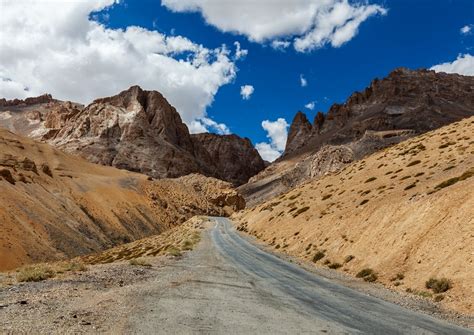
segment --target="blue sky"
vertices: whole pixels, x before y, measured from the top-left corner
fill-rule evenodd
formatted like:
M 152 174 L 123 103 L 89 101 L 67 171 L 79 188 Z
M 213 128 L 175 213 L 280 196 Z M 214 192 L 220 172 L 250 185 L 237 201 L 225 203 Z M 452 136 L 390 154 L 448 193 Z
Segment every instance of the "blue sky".
M 251 138 L 254 143 L 265 141 L 267 133 L 261 127 L 261 121 L 283 117 L 290 123 L 297 110 L 304 110 L 311 119 L 319 109 L 326 113 L 331 104 L 344 101 L 353 91 L 365 88 L 373 78 L 386 76 L 392 69 L 402 66 L 413 68 L 429 68 L 434 65 L 453 60 L 460 54 L 470 53 L 474 36 L 460 33 L 461 28 L 474 22 L 474 1 L 468 0 L 451 1 L 447 0 L 393 0 L 376 2 L 389 10 L 385 16 L 372 17 L 361 25 L 357 36 L 339 48 L 327 46 L 309 53 L 300 53 L 291 48 L 284 51 L 275 50 L 267 45 L 249 41 L 245 36 L 222 32 L 206 23 L 200 13 L 173 13 L 156 1 L 128 1 L 110 11 L 108 25 L 115 28 L 136 25 L 158 30 L 164 33 L 181 35 L 210 48 L 226 44 L 230 46 L 236 41 L 240 42 L 242 48 L 248 50 L 248 55 L 236 64 L 239 69 L 235 80 L 230 84 L 221 87 L 208 111 L 209 116 L 228 125 L 232 132 Z M 240 95 L 240 87 L 247 84 L 251 85 L 256 89 L 249 100 L 243 100 Z M 304 106 L 315 101 L 315 108 L 312 112 Z M 301 86 L 300 75 L 304 76 L 308 83 L 306 87 Z
M 261 37 L 252 26 L 258 24 L 259 17 L 255 14 L 248 23 L 249 30 L 237 12 L 240 1 L 232 1 L 231 12 L 225 8 L 212 12 L 215 8 L 198 7 L 201 0 L 144 0 L 137 1 L 123 0 L 114 6 L 93 4 L 93 0 L 87 0 L 89 6 L 73 8 L 76 13 L 88 13 L 88 19 L 102 24 L 108 35 L 107 49 L 114 49 L 111 41 L 121 39 L 110 34 L 134 25 L 165 36 L 180 36 L 207 49 L 221 48 L 225 44 L 231 53 L 226 61 L 227 68 L 212 80 L 212 85 L 203 92 L 198 92 L 188 85 L 183 89 L 173 83 L 163 88 L 163 81 L 172 81 L 168 72 L 165 77 L 159 71 L 155 82 L 148 80 L 141 84 L 141 78 L 148 74 L 135 69 L 141 66 L 148 68 L 147 57 L 139 58 L 122 68 L 118 65 L 122 59 L 115 54 L 94 56 L 98 58 L 104 56 L 104 61 L 94 67 L 89 66 L 95 61 L 92 52 L 81 55 L 84 45 L 74 51 L 74 61 L 66 62 L 70 54 L 61 56 L 64 72 L 61 78 L 75 73 L 74 69 L 82 66 L 76 87 L 70 81 L 62 83 L 60 78 L 55 81 L 60 84 L 43 83 L 43 87 L 60 98 L 83 101 L 108 93 L 136 82 L 148 89 L 160 89 L 176 105 L 187 123 L 194 117 L 203 117 L 226 125 L 232 133 L 250 138 L 254 144 L 264 142 L 272 144 L 287 133 L 275 130 L 272 138 L 267 138 L 268 132 L 262 128 L 262 122 L 284 118 L 289 124 L 298 109 L 306 112 L 311 121 L 317 111 L 326 112 L 334 102 L 343 102 L 352 92 L 365 88 L 373 78 L 385 76 L 396 67 L 429 68 L 438 64 L 454 62 L 459 55 L 473 54 L 474 30 L 474 0 L 421 0 L 349 1 L 353 8 L 375 8 L 375 13 L 363 18 L 354 36 L 336 47 L 328 41 L 310 50 L 298 51 L 290 44 L 305 34 L 290 32 L 279 36 Z M 21 63 L 15 73 L 14 66 L 0 70 L 0 76 L 5 84 L 4 96 L 14 95 L 13 84 L 18 85 L 26 95 L 36 93 L 41 88 L 33 89 L 37 80 L 21 73 Z M 54 27 L 51 31 L 73 41 L 86 24 L 79 20 L 67 26 Z M 252 85 L 255 91 L 248 99 L 243 99 L 240 93 L 242 85 Z M 271 47 L 271 41 L 286 40 L 290 46 L 281 51 Z M 239 42 L 242 49 L 248 50 L 248 55 L 235 60 L 235 42 Z M 48 67 L 47 61 L 37 58 L 30 61 L 39 71 Z M 196 72 L 170 67 L 169 72 L 175 71 L 186 78 L 194 76 Z M 460 67 L 472 75 L 474 65 L 470 59 Z M 291 8 L 292 0 L 275 0 L 276 6 L 283 3 Z M 86 79 L 98 85 L 88 93 Z M 234 32 L 225 32 L 227 21 L 235 26 Z M 187 51 L 170 57 L 186 60 Z M 64 12 L 65 23 L 70 9 L 65 8 L 54 13 Z M 2 61 L 13 62 L 13 56 L 7 57 L 5 52 Z M 22 16 L 31 6 L 18 9 Z M 304 107 L 314 101 L 314 111 Z M 193 98 L 185 99 L 187 92 L 193 92 Z M 446 64 L 446 69 L 454 72 L 452 64 Z M 18 27 L 21 32 L 28 33 L 27 27 Z M 302 88 L 300 76 L 308 82 Z M 223 128 L 211 126 L 208 130 L 215 131 Z M 111 80 L 121 72 L 116 84 Z M 208 67 L 209 78 L 215 73 Z M 194 103 L 199 113 L 193 114 Z M 265 1 L 259 4 L 265 11 Z M 205 86 L 205 80 L 195 85 Z M 103 72 L 110 66 L 110 74 Z M 132 69 L 133 74 L 122 74 Z M 345 0 L 330 0 L 336 3 Z M 186 3 L 190 5 L 186 8 L 181 8 Z M 112 63 L 105 65 L 107 58 Z M 110 87 L 109 91 L 100 88 Z

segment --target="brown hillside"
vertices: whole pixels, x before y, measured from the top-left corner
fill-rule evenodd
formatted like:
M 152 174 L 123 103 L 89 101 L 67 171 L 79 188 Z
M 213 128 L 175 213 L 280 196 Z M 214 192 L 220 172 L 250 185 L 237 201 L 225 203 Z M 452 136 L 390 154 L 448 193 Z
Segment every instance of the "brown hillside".
M 445 299 L 441 302 L 447 307 L 470 313 L 474 313 L 474 192 L 474 118 L 469 118 L 398 144 L 349 165 L 338 172 L 332 173 L 318 179 L 313 179 L 289 192 L 235 216 L 240 222 L 239 229 L 251 233 L 274 247 L 287 253 L 314 262 L 319 266 L 330 266 L 354 275 L 365 268 L 372 268 L 376 273 L 379 281 L 391 288 L 434 298 L 435 294 L 425 287 L 425 282 L 432 277 L 450 279 L 453 287 L 436 299 Z
M 198 175 L 191 175 L 180 179 L 152 181 L 147 176 L 113 168 L 92 164 L 80 158 L 66 154 L 47 145 L 15 135 L 0 128 L 0 270 L 10 269 L 26 263 L 63 259 L 104 249 L 163 231 L 179 224 L 196 214 L 225 215 L 244 206 L 244 201 L 227 183 Z

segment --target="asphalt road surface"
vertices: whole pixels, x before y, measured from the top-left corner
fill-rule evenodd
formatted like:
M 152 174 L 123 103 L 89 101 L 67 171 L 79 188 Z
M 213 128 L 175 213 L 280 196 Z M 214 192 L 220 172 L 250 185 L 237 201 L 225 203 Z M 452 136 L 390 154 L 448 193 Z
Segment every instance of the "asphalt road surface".
M 213 218 L 215 223 L 203 233 L 202 242 L 172 269 L 165 270 L 150 288 L 134 298 L 134 312 L 123 329 L 125 333 L 200 334 L 412 334 L 474 334 L 474 332 L 399 306 L 351 289 L 314 274 L 264 251 L 238 234 L 229 220 L 224 218 Z

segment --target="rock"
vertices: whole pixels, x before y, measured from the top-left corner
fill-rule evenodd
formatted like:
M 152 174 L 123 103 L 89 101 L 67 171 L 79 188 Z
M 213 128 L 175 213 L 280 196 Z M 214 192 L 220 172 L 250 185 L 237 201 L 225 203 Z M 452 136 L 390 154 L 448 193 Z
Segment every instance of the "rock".
M 0 169 L 0 177 L 2 178 L 8 182 L 13 185 L 15 185 L 15 181 L 16 182 L 11 173 L 10 170 L 6 169 Z
M 50 94 L 46 94 L 36 97 L 30 97 L 23 100 L 19 99 L 7 100 L 4 98 L 0 99 L 0 107 L 14 106 L 23 105 L 33 105 L 37 104 L 48 103 L 54 101 L 54 100 Z
M 309 174 L 310 178 L 312 178 L 323 175 L 326 173 L 336 172 L 346 165 L 350 163 L 354 160 L 354 153 L 349 147 L 345 146 L 323 146 L 317 153 L 310 157 L 310 170 Z
M 289 130 L 285 152 L 291 153 L 296 151 L 301 148 L 305 145 L 305 141 L 311 136 L 313 129 L 312 125 L 308 120 L 305 114 L 300 111 L 295 115 Z
M 57 103 L 44 116 L 45 133 L 41 139 L 67 152 L 81 156 L 92 162 L 146 174 L 153 178 L 174 178 L 193 173 L 197 173 L 222 179 L 237 184 L 242 184 L 265 167 L 263 161 L 248 139 L 242 139 L 235 135 L 200 134 L 191 136 L 188 129 L 173 106 L 157 91 L 146 91 L 137 86 L 133 86 L 115 96 L 95 100 L 92 104 L 84 108 L 72 103 Z
M 238 188 L 244 196 L 248 206 L 253 206 L 264 200 L 274 197 L 312 178 L 336 171 L 352 161 L 358 160 L 374 152 L 395 144 L 417 135 L 474 115 L 474 77 L 423 70 L 414 71 L 402 68 L 395 70 L 382 80 L 374 79 L 369 87 L 362 92 L 356 92 L 350 96 L 344 104 L 334 104 L 326 115 L 318 112 L 311 125 L 305 114 L 298 112 L 291 124 L 284 154 L 274 163 L 250 179 L 248 183 Z
M 43 163 L 41 166 L 41 171 L 47 175 L 51 177 L 53 177 L 53 176 L 52 172 L 50 168 L 47 164 Z
M 426 70 L 412 70 L 400 68 L 393 71 L 384 79 L 380 80 L 376 79 L 362 92 L 356 92 L 351 95 L 344 104 L 334 104 L 325 117 L 322 113 L 317 113 L 313 125 L 309 124 L 305 115 L 300 112 L 297 113 L 290 128 L 286 148 L 281 160 L 310 152 L 317 152 L 324 144 L 337 145 L 346 144 L 359 140 L 369 131 L 379 132 L 401 130 L 410 131 L 412 136 L 429 131 L 450 123 L 474 115 L 474 77 L 454 74 L 438 73 Z
M 216 177 L 230 182 L 237 186 L 245 183 L 253 176 L 265 168 L 265 163 L 248 138 L 244 138 L 234 135 L 219 135 L 207 133 L 195 134 L 191 136 L 193 140 L 201 144 L 206 149 L 210 156 L 213 163 L 216 167 Z

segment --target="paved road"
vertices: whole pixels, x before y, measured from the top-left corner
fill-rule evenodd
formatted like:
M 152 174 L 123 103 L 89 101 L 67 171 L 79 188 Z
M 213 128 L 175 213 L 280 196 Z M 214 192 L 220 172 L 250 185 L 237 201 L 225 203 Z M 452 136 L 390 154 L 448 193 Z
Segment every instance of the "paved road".
M 164 272 L 150 290 L 135 298 L 136 311 L 127 323 L 125 333 L 199 334 L 350 334 L 474 334 L 473 332 L 364 294 L 334 283 L 263 251 L 238 234 L 234 229 L 230 221 L 224 218 L 214 218 L 215 224 L 203 234 L 203 239 L 198 248 L 178 263 L 172 271 Z

